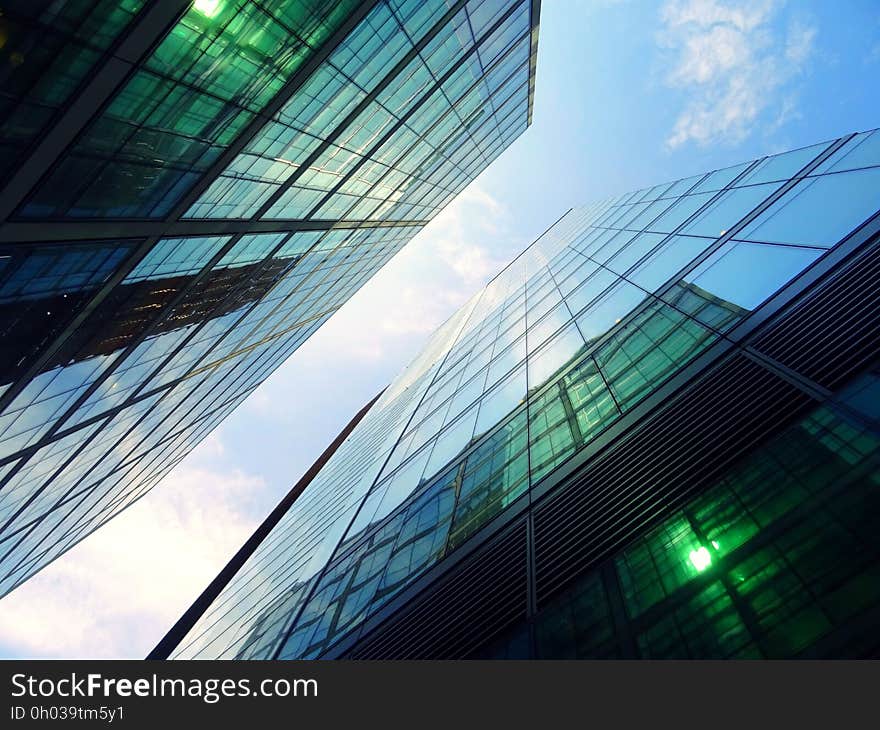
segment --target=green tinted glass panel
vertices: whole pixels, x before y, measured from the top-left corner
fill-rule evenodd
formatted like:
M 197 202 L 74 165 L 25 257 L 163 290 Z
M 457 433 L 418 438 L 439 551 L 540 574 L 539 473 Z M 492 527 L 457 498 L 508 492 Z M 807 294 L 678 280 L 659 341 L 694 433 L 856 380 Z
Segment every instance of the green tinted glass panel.
M 451 546 L 458 544 L 527 490 L 528 481 L 527 420 L 523 410 L 485 440 L 483 444 L 473 451 L 466 461 L 463 479 L 450 537 Z
M 106 51 L 126 29 L 144 4 L 144 0 L 97 0 L 93 2 L 78 0 L 62 0 L 54 2 L 25 2 L 15 0 L 4 3 L 0 15 L 0 171 L 8 171 L 22 150 L 34 141 L 60 108 L 97 65 Z
M 263 4 L 246 0 L 202 0 L 194 3 L 152 53 L 145 63 L 133 74 L 22 209 L 28 217 L 163 217 L 237 136 L 350 13 L 356 2 L 337 2 L 318 7 L 302 0 Z
M 880 437 L 838 412 L 824 406 L 727 470 L 715 486 L 613 557 L 604 569 L 587 572 L 540 610 L 535 621 L 538 656 L 563 658 L 612 657 L 626 644 L 625 633 L 613 629 L 605 585 L 619 589 L 636 655 L 643 658 L 732 658 L 793 657 L 811 650 L 821 640 L 832 654 L 849 651 L 850 622 L 880 603 L 880 544 L 875 527 L 880 511 Z M 601 577 L 610 568 L 617 578 Z
M 596 359 L 617 401 L 625 411 L 661 384 L 717 338 L 713 333 L 682 313 L 669 307 L 653 304 L 622 325 L 619 329 L 596 353 Z

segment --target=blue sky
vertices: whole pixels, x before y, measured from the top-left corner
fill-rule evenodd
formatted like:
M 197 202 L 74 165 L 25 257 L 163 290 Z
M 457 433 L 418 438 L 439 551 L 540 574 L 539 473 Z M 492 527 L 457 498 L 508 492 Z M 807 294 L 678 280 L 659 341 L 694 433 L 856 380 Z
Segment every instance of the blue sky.
M 505 264 L 571 206 L 880 125 L 880 7 L 875 0 L 662 0 L 543 0 L 533 126 L 248 399 L 153 492 L 0 602 L 0 656 L 144 656 L 353 414 L 413 358 L 432 330 Z

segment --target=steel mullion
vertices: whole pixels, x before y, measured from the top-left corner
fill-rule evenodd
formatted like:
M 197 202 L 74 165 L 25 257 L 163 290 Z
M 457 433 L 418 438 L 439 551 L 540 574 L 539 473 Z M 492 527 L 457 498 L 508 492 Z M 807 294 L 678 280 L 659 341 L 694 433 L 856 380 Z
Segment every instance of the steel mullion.
M 262 233 L 331 230 L 364 227 L 399 227 L 409 225 L 423 225 L 427 223 L 426 219 L 408 220 L 330 219 L 287 218 L 252 221 L 241 219 L 184 219 L 168 223 L 161 221 L 92 220 L 50 221 L 41 222 L 21 221 L 10 223 L 0 229 L 0 245 L 29 247 L 33 243 L 61 243 L 121 238 L 125 239 L 231 235 L 242 233 Z

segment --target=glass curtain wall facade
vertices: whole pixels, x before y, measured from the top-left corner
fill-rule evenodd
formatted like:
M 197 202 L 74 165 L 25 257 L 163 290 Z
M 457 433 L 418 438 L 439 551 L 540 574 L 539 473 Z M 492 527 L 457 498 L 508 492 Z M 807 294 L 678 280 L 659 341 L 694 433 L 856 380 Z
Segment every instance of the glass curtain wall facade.
M 5 174 L 0 196 L 0 594 L 6 593 L 148 491 L 531 123 L 539 5 L 523 0 L 334 0 L 202 0 L 153 3 L 127 2 L 5 2 L 0 24 L 0 166 Z
M 568 212 L 438 330 L 420 356 L 393 381 L 273 528 L 195 620 L 177 624 L 160 652 L 176 658 L 451 657 L 753 657 L 797 656 L 861 621 L 880 647 L 880 500 L 880 400 L 876 268 L 880 266 L 880 132 L 868 132 L 652 187 Z

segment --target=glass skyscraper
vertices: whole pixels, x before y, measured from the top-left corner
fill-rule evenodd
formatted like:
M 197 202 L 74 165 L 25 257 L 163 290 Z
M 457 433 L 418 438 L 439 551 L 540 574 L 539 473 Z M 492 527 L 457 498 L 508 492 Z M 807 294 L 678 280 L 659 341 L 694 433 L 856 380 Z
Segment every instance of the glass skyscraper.
M 532 111 L 539 3 L 525 0 L 167 0 L 11 1 L 0 12 L 0 403 L 0 595 L 6 593 L 152 488 L 159 480 L 528 126 Z
M 844 138 L 653 187 L 568 212 L 442 326 L 423 351 L 349 426 L 151 654 L 183 658 L 730 657 L 877 656 L 880 652 L 880 202 L 880 130 Z

